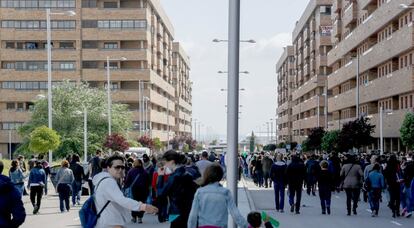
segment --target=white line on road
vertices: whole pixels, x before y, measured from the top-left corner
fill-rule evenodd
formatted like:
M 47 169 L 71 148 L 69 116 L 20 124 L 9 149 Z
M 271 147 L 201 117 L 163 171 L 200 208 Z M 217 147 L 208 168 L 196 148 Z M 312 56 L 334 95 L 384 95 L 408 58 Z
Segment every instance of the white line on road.
M 401 226 L 403 225 L 395 221 L 389 221 L 392 223 L 399 226 Z

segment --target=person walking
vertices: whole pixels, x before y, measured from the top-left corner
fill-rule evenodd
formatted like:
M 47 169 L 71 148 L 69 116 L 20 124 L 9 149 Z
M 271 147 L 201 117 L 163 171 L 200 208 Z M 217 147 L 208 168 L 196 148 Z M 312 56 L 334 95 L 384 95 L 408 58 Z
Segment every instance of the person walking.
M 306 182 L 307 194 L 309 195 L 312 193 L 313 196 L 315 196 L 316 185 L 318 173 L 320 169 L 320 167 L 317 161 L 316 162 L 316 157 L 313 153 L 310 157 L 310 159 L 306 162 L 305 167 L 306 165 Z
M 389 197 L 390 195 L 389 207 L 392 211 L 392 217 L 395 218 L 396 216 L 400 217 L 400 185 L 402 182 L 402 175 L 399 162 L 396 157 L 395 155 L 391 155 L 388 160 L 386 164 L 386 168 L 384 170 L 384 176 L 388 187 Z
M 284 211 L 284 204 L 285 192 L 286 180 L 285 175 L 287 166 L 285 162 L 282 159 L 282 154 L 278 153 L 276 156 L 276 161 L 271 167 L 270 176 L 273 183 L 275 197 L 275 201 L 276 211 L 279 212 L 283 213 Z
M 132 187 L 132 198 L 136 201 L 142 202 L 146 202 L 147 198 L 149 194 L 149 183 L 150 179 L 148 174 L 143 167 L 143 163 L 140 159 L 136 159 L 133 164 L 133 168 L 128 172 L 125 183 L 124 188 Z M 135 223 L 138 221 L 138 223 L 142 223 L 142 219 L 144 215 L 144 211 L 131 211 L 132 218 L 132 222 Z
M 61 167 L 58 171 L 55 178 L 56 182 L 57 190 L 59 197 L 60 210 L 62 213 L 66 211 L 69 212 L 70 208 L 70 206 L 69 201 L 72 183 L 75 181 L 73 173 L 71 169 L 69 169 L 69 163 L 66 159 L 61 162 Z
M 262 187 L 264 186 L 263 173 L 262 159 L 260 154 L 256 159 L 254 168 L 254 172 L 256 176 L 258 182 L 258 186 L 261 187 Z
M 30 199 L 33 206 L 34 207 L 33 214 L 37 214 L 39 211 L 41 205 L 41 201 L 43 194 L 43 188 L 45 185 L 46 179 L 46 175 L 40 162 L 35 160 L 34 165 L 29 174 L 28 187 L 30 190 Z
M 44 159 L 44 155 L 42 154 L 41 153 L 38 157 L 38 161 L 42 164 L 43 170 L 45 171 L 46 179 L 44 189 L 44 194 L 47 195 L 48 193 L 48 177 L 49 177 L 51 172 L 50 171 L 49 163 Z
M 294 212 L 294 210 L 296 214 L 300 214 L 300 205 L 301 201 L 302 187 L 306 173 L 306 169 L 304 164 L 303 162 L 298 155 L 292 155 L 292 162 L 287 166 L 286 173 L 287 180 L 289 192 L 289 203 L 291 207 L 289 211 Z M 294 201 L 295 197 L 296 195 L 296 202 Z
M 96 228 L 105 228 L 109 227 L 116 228 L 123 228 L 132 219 L 131 215 L 131 211 L 144 211 L 148 213 L 155 213 L 158 211 L 156 207 L 125 197 L 118 184 L 124 176 L 125 165 L 125 161 L 123 157 L 117 154 L 115 154 L 106 159 L 106 170 L 108 171 L 98 173 L 92 180 L 95 187 L 95 201 L 96 211 L 101 211 L 106 204 L 108 206 L 102 211 L 101 215 L 96 224 Z
M 93 179 L 95 175 L 96 175 L 102 171 L 101 162 L 101 151 L 98 149 L 96 152 L 95 156 L 89 161 L 88 170 L 89 175 L 88 182 L 89 187 L 90 195 L 93 195 L 94 193 Z
M 407 161 L 403 170 L 404 183 L 403 196 L 402 202 L 406 203 L 405 204 L 405 208 L 403 210 L 403 216 L 407 217 L 407 218 L 411 217 L 414 210 L 414 196 L 412 193 L 414 190 L 411 186 L 414 184 L 414 165 L 413 156 L 410 152 L 407 156 Z
M 212 162 L 208 160 L 208 153 L 207 151 L 203 151 L 201 155 L 201 160 L 200 160 L 196 162 L 196 166 L 197 166 L 201 175 L 202 178 L 204 173 L 204 172 L 207 167 L 212 164 Z
M 272 187 L 272 182 L 270 178 L 270 173 L 273 162 L 271 158 L 269 158 L 270 154 L 268 153 L 266 153 L 263 158 L 262 161 L 262 171 L 263 175 L 264 183 L 265 188 Z
M 22 170 L 20 167 L 18 160 L 13 160 L 11 163 L 11 167 L 9 171 L 9 177 L 11 181 L 18 191 L 19 191 L 21 197 L 22 195 L 23 197 L 24 187 L 25 189 L 24 182 L 24 175 Z
M 171 228 L 186 228 L 188 219 L 191 209 L 193 198 L 198 186 L 193 180 L 192 176 L 186 172 L 184 165 L 186 161 L 186 157 L 177 153 L 173 150 L 169 150 L 163 154 L 163 157 L 165 169 L 158 169 L 158 180 L 157 184 L 158 194 L 159 197 L 168 197 L 169 201 L 169 220 Z M 167 183 L 164 183 L 163 179 L 164 174 L 170 174 Z
M 229 190 L 225 188 L 219 183 L 222 179 L 224 174 L 220 165 L 216 164 L 212 164 L 206 168 L 201 186 L 203 186 L 196 191 L 192 204 L 187 226 L 189 228 L 217 227 L 215 228 L 227 227 L 228 219 L 228 215 L 229 213 L 239 227 L 248 227 L 248 224 L 246 220 L 241 214 L 234 202 L 233 198 Z
M 367 179 L 365 179 L 366 184 L 368 188 L 369 189 L 366 189 L 368 193 L 368 198 L 371 210 L 371 216 L 374 217 L 378 216 L 379 206 L 381 197 L 381 193 L 384 188 L 385 190 L 385 182 L 384 177 L 380 171 L 380 166 L 377 162 L 372 168 L 372 169 L 368 174 Z
M 82 180 L 85 178 L 84 171 L 83 167 L 79 164 L 80 160 L 80 159 L 79 155 L 73 153 L 71 161 L 70 166 L 69 166 L 73 173 L 74 179 L 72 183 L 72 205 L 75 206 L 75 204 L 80 205 L 81 194 L 82 190 Z
M 362 169 L 359 163 L 354 155 L 348 155 L 346 161 L 347 164 L 344 164 L 341 170 L 341 177 L 343 181 L 342 184 L 342 188 L 345 189 L 346 195 L 347 215 L 350 216 L 351 214 L 351 208 L 354 215 L 357 215 L 358 202 L 360 194 L 361 186 L 363 175 Z M 353 202 L 353 205 L 350 204 Z
M 153 202 L 155 202 L 155 204 L 159 210 L 158 217 L 158 221 L 161 223 L 167 221 L 168 217 L 168 200 L 166 196 L 162 196 L 158 195 L 158 181 L 163 181 L 162 185 L 159 186 L 164 186 L 168 181 L 169 175 L 164 173 L 164 177 L 162 179 L 158 179 L 158 170 L 164 170 L 164 163 L 163 161 L 159 161 L 158 163 L 157 161 L 157 170 L 154 172 L 152 180 L 152 188 L 155 195 Z
M 326 160 L 324 160 L 320 162 L 320 170 L 317 179 L 319 191 L 319 196 L 321 205 L 322 213 L 322 214 L 326 214 L 326 212 L 329 216 L 331 213 L 331 198 L 332 190 L 334 190 L 334 183 L 333 174 L 329 172 L 328 168 L 329 164 Z
M 0 161 L 0 206 L 1 204 L 0 211 L 0 227 L 14 228 L 18 227 L 25 222 L 26 214 L 21 195 L 21 191 L 16 188 L 14 183 L 10 179 L 10 178 L 2 174 L 4 167 L 3 161 Z

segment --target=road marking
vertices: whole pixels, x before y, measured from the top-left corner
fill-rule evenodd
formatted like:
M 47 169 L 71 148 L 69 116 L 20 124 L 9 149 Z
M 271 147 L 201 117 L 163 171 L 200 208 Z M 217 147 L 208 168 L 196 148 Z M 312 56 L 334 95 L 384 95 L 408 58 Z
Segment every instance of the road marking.
M 401 226 L 403 225 L 395 221 L 389 221 L 392 223 L 399 226 Z

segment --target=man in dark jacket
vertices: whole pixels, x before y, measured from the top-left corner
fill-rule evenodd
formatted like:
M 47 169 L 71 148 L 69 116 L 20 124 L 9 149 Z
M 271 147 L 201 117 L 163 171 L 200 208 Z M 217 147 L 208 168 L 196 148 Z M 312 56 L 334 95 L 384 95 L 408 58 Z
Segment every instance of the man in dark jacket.
M 74 176 L 74 180 L 72 184 L 72 203 L 74 207 L 76 203 L 80 205 L 81 192 L 82 188 L 82 181 L 84 178 L 84 171 L 83 167 L 79 164 L 80 160 L 80 159 L 79 155 L 73 153 L 70 165 L 70 169 L 72 170 Z
M 276 159 L 277 160 L 271 167 L 270 175 L 272 180 L 274 183 L 275 202 L 277 211 L 284 212 L 284 198 L 286 182 L 285 177 L 286 169 L 287 165 L 286 164 L 282 159 L 282 154 L 277 154 Z
M 305 166 L 303 162 L 299 157 L 298 155 L 293 155 L 292 157 L 292 161 L 288 166 L 286 170 L 286 174 L 287 180 L 289 187 L 288 186 L 289 192 L 289 202 L 291 206 L 291 212 L 296 212 L 296 214 L 300 214 L 300 207 L 302 188 L 303 182 L 306 174 L 306 170 Z M 294 198 L 296 194 L 296 203 L 294 202 Z
M 272 182 L 270 180 L 269 182 L 270 174 L 270 170 L 273 163 L 273 161 L 269 158 L 269 154 L 266 154 L 262 160 L 262 169 L 264 181 L 265 188 L 268 188 L 270 183 L 270 187 L 272 186 Z
M 21 201 L 21 196 L 18 190 L 14 186 L 9 178 L 1 174 L 3 171 L 4 166 L 1 160 L 0 162 L 0 206 L 1 204 L 0 211 L 0 227 L 4 227 L 15 228 L 19 227 L 25 220 L 26 215 L 22 200 Z

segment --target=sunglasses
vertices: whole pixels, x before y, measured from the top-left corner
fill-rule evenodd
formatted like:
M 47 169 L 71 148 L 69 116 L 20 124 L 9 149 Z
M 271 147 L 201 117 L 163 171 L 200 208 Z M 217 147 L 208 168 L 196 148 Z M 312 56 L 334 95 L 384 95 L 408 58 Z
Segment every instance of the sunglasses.
M 125 166 L 121 165 L 117 166 L 115 166 L 112 168 L 119 170 L 120 169 L 124 170 L 125 168 Z

